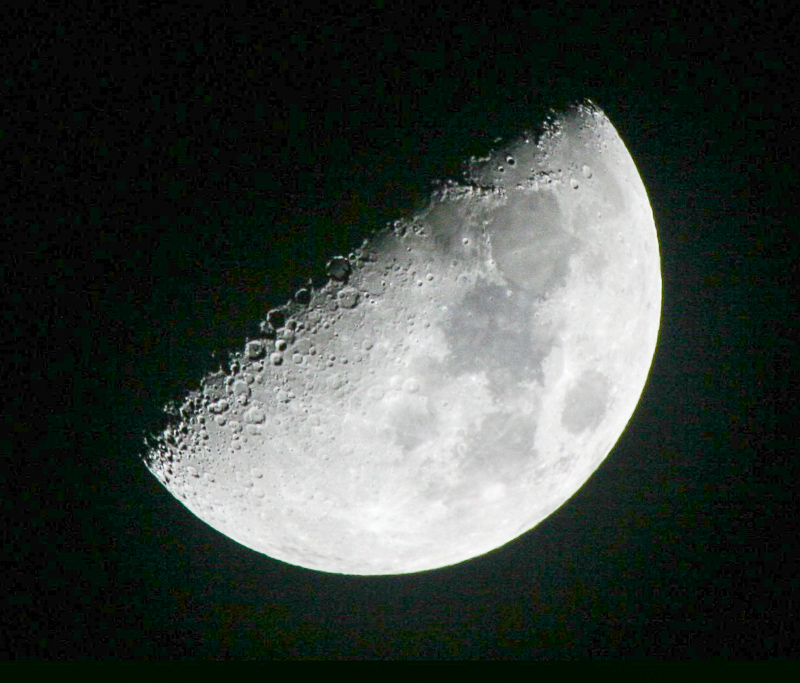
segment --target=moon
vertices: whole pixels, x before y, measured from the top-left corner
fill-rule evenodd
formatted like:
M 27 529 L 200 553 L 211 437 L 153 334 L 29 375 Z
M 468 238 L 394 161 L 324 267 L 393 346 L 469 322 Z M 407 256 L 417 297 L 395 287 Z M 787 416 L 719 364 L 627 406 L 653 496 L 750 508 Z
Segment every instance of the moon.
M 247 341 L 227 370 L 210 374 L 185 400 L 172 424 L 150 443 L 145 465 L 194 515 L 240 544 L 283 562 L 325 572 L 356 575 L 405 574 L 453 565 L 496 549 L 536 526 L 566 502 L 598 468 L 626 428 L 646 383 L 658 336 L 661 302 L 660 260 L 656 229 L 645 188 L 624 142 L 600 108 L 588 101 L 552 116 L 537 133 L 525 133 L 484 158 L 467 161 L 465 182 L 444 184 L 410 219 L 398 220 L 364 242 L 355 253 L 331 259 L 327 284 L 303 290 L 263 322 L 264 337 Z

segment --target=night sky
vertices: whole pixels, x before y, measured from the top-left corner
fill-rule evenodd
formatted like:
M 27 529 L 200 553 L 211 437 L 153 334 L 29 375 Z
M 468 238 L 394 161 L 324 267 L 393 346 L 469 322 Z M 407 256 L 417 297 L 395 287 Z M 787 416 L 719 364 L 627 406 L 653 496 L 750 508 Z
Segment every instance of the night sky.
M 484 659 L 759 660 L 797 657 L 800 574 L 797 519 L 796 387 L 797 149 L 798 78 L 788 56 L 795 41 L 790 3 L 758 3 L 734 13 L 725 5 L 669 3 L 638 14 L 519 10 L 399 6 L 357 11 L 299 2 L 254 11 L 197 9 L 185 4 L 137 10 L 129 2 L 56 12 L 7 10 L 0 36 L 0 161 L 5 382 L 0 659 Z M 306 282 L 321 283 L 327 259 L 356 248 L 370 231 L 409 213 L 437 179 L 458 178 L 464 160 L 541 121 L 547 110 L 589 97 L 605 111 L 634 158 L 650 197 L 660 241 L 664 299 L 658 348 L 638 409 L 608 459 L 580 491 L 538 527 L 496 551 L 453 567 L 400 577 L 348 577 L 303 570 L 260 555 L 215 532 L 178 503 L 142 466 L 142 432 L 159 428 L 164 402 L 179 399 L 231 349 L 258 334 L 257 321 Z

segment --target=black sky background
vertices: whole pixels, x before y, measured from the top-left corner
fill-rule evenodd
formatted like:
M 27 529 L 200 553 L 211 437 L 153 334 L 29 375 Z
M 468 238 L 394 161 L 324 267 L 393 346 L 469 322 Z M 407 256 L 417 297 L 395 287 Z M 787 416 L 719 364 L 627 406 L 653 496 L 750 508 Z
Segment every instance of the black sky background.
M 247 11 L 161 3 L 154 7 L 109 4 L 98 9 L 11 10 L 0 32 L 0 201 L 6 378 L 0 658 L 11 659 L 757 659 L 797 656 L 798 566 L 795 420 L 796 122 L 798 79 L 788 57 L 795 38 L 789 4 L 660 6 L 628 13 L 506 9 L 327 8 L 324 17 L 309 4 Z M 281 304 L 309 278 L 319 281 L 328 258 L 356 247 L 370 230 L 409 212 L 437 178 L 456 177 L 465 158 L 540 121 L 547 109 L 589 97 L 603 108 L 631 151 L 652 202 L 662 253 L 664 307 L 658 349 L 638 410 L 608 460 L 570 501 L 537 528 L 493 553 L 454 567 L 402 577 L 343 577 L 294 568 L 241 547 L 195 519 L 140 464 L 142 430 L 156 426 L 165 400 L 178 398 L 216 364 L 211 351 L 240 346 L 269 308 Z

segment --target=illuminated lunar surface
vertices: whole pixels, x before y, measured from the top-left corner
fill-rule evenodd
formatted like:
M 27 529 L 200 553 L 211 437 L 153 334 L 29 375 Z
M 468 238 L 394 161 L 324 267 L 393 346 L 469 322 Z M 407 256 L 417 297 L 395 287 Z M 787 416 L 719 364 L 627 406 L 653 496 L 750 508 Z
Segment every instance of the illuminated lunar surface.
M 447 185 L 412 219 L 389 226 L 352 254 L 331 264 L 332 278 L 323 288 L 306 291 L 307 303 L 290 302 L 273 320 L 275 334 L 247 343 L 228 373 L 211 374 L 181 408 L 182 421 L 162 434 L 146 460 L 150 471 L 192 512 L 221 533 L 254 550 L 291 564 L 327 572 L 366 575 L 417 572 L 458 563 L 495 549 L 535 526 L 567 501 L 597 469 L 625 429 L 644 388 L 657 340 L 662 297 L 657 235 L 647 195 L 632 158 L 606 116 L 589 102 L 554 118 L 538 135 L 525 134 L 483 160 L 471 160 L 469 183 Z

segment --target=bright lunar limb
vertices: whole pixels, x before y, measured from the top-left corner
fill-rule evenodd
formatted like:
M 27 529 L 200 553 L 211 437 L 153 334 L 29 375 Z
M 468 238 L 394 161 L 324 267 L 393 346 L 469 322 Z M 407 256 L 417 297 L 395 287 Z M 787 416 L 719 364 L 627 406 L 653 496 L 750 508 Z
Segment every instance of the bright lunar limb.
M 353 255 L 331 261 L 331 280 L 319 290 L 306 290 L 264 322 L 265 338 L 249 341 L 227 373 L 210 374 L 180 409 L 181 420 L 161 434 L 145 460 L 155 476 L 200 519 L 241 544 L 287 563 L 327 572 L 364 575 L 409 573 L 447 566 L 487 553 L 534 527 L 570 498 L 600 465 L 626 427 L 644 387 L 656 345 L 660 319 L 661 283 L 657 235 L 647 195 L 631 156 L 605 114 L 588 101 L 553 118 L 538 135 L 527 134 L 470 165 L 469 183 L 445 185 L 412 220 L 399 221 L 368 241 Z

